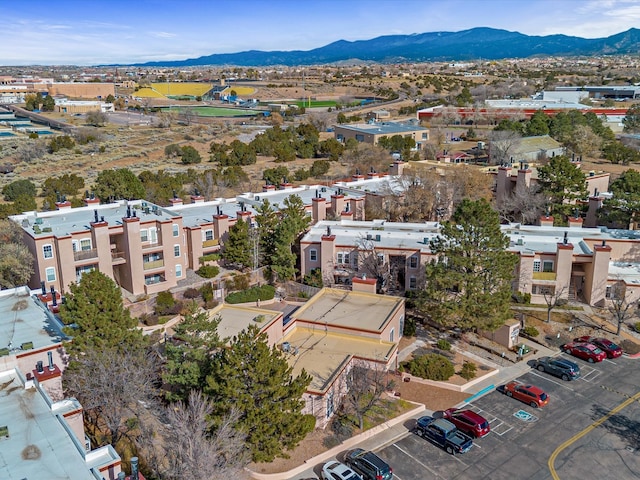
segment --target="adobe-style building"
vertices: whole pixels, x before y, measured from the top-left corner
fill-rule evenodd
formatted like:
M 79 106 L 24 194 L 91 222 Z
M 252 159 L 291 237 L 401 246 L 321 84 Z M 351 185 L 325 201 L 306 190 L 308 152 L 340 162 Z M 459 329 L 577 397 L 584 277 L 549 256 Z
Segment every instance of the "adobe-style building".
M 502 230 L 510 239 L 508 250 L 519 257 L 512 284 L 514 292 L 531 293 L 533 303 L 544 303 L 544 293 L 556 293 L 562 298 L 582 301 L 590 305 L 603 306 L 611 295 L 612 287 L 622 281 L 626 286 L 626 299 L 636 301 L 640 296 L 640 235 L 636 231 L 599 228 L 583 228 L 582 218 L 569 219 L 569 227 L 553 227 L 553 217 L 542 217 L 540 227 L 517 224 L 502 225 Z M 343 220 L 318 222 L 301 240 L 301 274 L 307 274 L 319 267 L 326 285 L 350 283 L 364 274 L 369 278 L 377 278 L 379 289 L 400 293 L 420 288 L 423 281 L 424 265 L 433 259 L 429 242 L 439 234 L 439 224 L 435 222 L 417 223 L 394 223 L 381 221 L 361 222 Z
M 62 332 L 62 326 L 47 307 L 52 304 L 52 293 L 32 292 L 27 286 L 0 292 L 0 383 L 3 387 L 0 397 L 0 442 L 1 446 L 0 478 L 62 478 L 74 480 L 115 480 L 121 470 L 121 459 L 110 444 L 93 450 L 85 434 L 83 420 L 83 409 L 77 399 L 63 397 L 61 376 L 67 361 L 61 341 L 68 339 Z
M 429 140 L 429 129 L 410 122 L 405 123 L 397 122 L 371 122 L 373 123 L 351 124 L 334 125 L 334 135 L 337 140 L 343 142 L 351 138 L 355 139 L 359 142 L 376 145 L 382 137 L 392 137 L 396 135 L 413 138 L 416 144 L 416 149 L 421 150 L 426 142 Z

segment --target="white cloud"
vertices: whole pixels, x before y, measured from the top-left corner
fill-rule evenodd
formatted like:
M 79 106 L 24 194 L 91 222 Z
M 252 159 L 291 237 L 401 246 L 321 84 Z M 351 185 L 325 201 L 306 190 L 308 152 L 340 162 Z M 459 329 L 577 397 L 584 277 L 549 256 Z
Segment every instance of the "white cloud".
M 177 37 L 177 35 L 173 33 L 160 31 L 156 31 L 158 32 L 149 32 L 150 35 L 157 38 L 172 38 Z

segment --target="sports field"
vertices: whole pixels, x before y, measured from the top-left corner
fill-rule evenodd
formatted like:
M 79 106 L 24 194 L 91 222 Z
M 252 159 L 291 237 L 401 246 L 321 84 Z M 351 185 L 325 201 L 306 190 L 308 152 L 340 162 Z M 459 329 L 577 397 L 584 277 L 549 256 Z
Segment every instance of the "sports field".
M 291 102 L 299 107 L 311 108 L 318 107 L 336 107 L 336 101 L 330 100 L 306 100 L 304 101 L 297 101 Z

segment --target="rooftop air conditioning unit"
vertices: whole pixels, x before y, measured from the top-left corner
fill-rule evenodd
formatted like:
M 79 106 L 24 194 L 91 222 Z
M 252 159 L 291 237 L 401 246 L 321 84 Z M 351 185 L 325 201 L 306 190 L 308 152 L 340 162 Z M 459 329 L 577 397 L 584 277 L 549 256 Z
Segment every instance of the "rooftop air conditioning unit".
M 254 198 L 255 201 L 259 201 L 260 199 L 260 198 L 257 194 Z
M 375 240 L 379 242 L 381 240 L 381 236 L 378 234 L 375 236 Z

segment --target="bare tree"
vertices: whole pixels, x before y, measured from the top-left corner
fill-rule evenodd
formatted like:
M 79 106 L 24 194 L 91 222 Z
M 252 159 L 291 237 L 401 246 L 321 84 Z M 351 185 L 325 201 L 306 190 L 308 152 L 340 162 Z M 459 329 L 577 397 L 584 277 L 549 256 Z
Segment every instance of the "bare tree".
M 213 430 L 209 420 L 214 406 L 199 392 L 192 391 L 189 396 L 188 403 L 179 402 L 170 406 L 167 410 L 167 416 L 170 426 L 165 442 L 172 448 L 165 448 L 168 466 L 165 478 L 175 480 L 186 478 L 197 480 L 237 479 L 248 478 L 242 470 L 249 460 L 248 451 L 245 447 L 245 435 L 234 428 L 239 416 L 238 412 L 233 411 L 221 420 Z
M 343 407 L 348 414 L 353 414 L 356 418 L 360 429 L 364 429 L 364 420 L 365 416 L 380 400 L 382 394 L 392 388 L 393 383 L 388 377 L 387 371 L 381 364 L 377 363 L 366 362 L 359 360 L 354 362 L 352 367 L 348 374 L 347 383 L 348 391 L 343 400 Z
M 617 326 L 616 335 L 620 335 L 622 325 L 630 318 L 637 314 L 637 306 L 635 302 L 629 302 L 626 296 L 626 285 L 623 281 L 619 280 L 611 288 L 609 311 L 616 322 Z
M 518 133 L 508 130 L 501 130 L 497 131 L 493 130 L 489 136 L 490 144 L 489 148 L 490 154 L 490 162 L 493 164 L 504 164 L 510 162 L 512 156 L 520 143 L 521 137 Z
M 97 127 L 104 126 L 109 121 L 106 113 L 99 110 L 91 111 L 86 114 L 86 120 L 89 125 Z
M 63 384 L 66 393 L 77 398 L 85 408 L 85 422 L 89 425 L 88 434 L 96 445 L 117 444 L 120 439 L 135 432 L 136 422 L 130 420 L 141 418 L 145 406 L 154 405 L 158 398 L 155 385 L 159 382 L 157 371 L 156 358 L 153 354 L 138 350 L 93 349 L 86 352 L 71 362 L 64 375 Z
M 37 139 L 33 141 L 23 142 L 20 146 L 16 151 L 15 156 L 18 160 L 26 163 L 42 158 L 46 154 L 47 150 L 46 143 L 42 140 Z
M 563 286 L 562 288 L 547 288 L 543 289 L 542 294 L 545 302 L 547 306 L 547 318 L 546 322 L 550 324 L 551 314 L 552 310 L 558 306 L 566 305 L 567 301 L 567 287 Z
M 546 203 L 546 199 L 536 186 L 532 186 L 528 187 L 520 182 L 509 196 L 503 199 L 497 206 L 502 220 L 510 222 L 520 222 L 523 224 L 533 224 L 540 216 L 544 211 Z
M 388 286 L 390 272 L 388 262 L 385 261 L 385 257 L 383 252 L 376 249 L 376 244 L 371 235 L 367 236 L 361 236 L 357 241 L 358 253 L 358 270 L 369 277 L 377 280 L 376 291 L 381 292 L 385 291 Z

